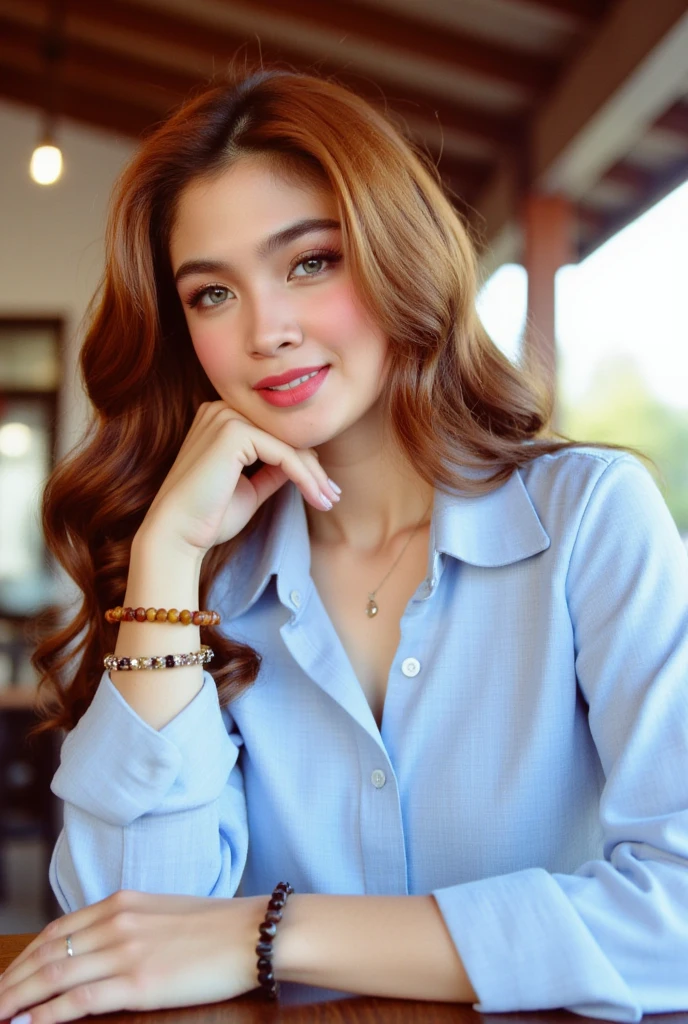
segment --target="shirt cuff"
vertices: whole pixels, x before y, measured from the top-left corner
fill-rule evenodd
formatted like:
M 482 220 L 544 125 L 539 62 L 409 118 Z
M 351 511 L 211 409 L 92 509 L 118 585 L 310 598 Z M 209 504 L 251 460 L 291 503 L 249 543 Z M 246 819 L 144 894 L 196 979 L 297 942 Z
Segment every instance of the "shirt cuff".
M 474 1008 L 483 1013 L 562 1008 L 588 1016 L 623 1022 L 638 1022 L 642 1016 L 642 1010 L 624 981 L 603 953 L 551 875 L 543 869 L 533 868 L 431 891 L 479 1000 Z
M 50 787 L 56 796 L 113 825 L 128 825 L 145 813 L 162 814 L 199 807 L 218 798 L 238 757 L 238 743 L 230 738 L 222 718 L 215 681 L 205 670 L 203 687 L 187 706 L 161 730 L 155 730 L 138 715 L 114 685 L 107 670 L 103 674 L 91 704 L 76 726 L 65 738 L 61 751 L 61 762 Z

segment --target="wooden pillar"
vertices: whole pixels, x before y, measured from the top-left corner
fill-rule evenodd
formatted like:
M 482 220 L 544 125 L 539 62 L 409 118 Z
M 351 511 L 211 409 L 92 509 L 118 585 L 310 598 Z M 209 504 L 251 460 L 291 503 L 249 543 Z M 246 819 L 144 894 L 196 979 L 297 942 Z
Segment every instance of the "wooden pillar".
M 554 281 L 557 270 L 562 266 L 576 261 L 573 250 L 573 232 L 574 210 L 572 202 L 563 196 L 531 193 L 526 198 L 524 205 L 524 259 L 528 282 L 528 302 L 527 321 L 524 342 L 524 366 L 533 370 L 543 379 L 554 400 L 553 427 L 558 430 L 558 418 L 556 404 L 557 376 L 557 362 L 555 328 L 555 294 Z

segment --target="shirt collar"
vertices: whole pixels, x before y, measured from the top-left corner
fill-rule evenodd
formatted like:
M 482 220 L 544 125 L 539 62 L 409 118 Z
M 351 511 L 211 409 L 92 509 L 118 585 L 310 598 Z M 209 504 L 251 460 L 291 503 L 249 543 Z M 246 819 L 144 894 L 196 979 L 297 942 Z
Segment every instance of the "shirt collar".
M 432 517 L 429 552 L 428 575 L 435 579 L 438 554 L 443 553 L 475 566 L 496 567 L 514 563 L 547 549 L 551 542 L 538 516 L 519 470 L 515 470 L 505 483 L 487 494 L 471 496 L 456 491 L 449 493 L 436 489 Z M 304 501 L 295 485 L 288 481 L 275 495 L 272 514 L 267 522 L 246 539 L 217 579 L 213 588 L 213 607 L 222 607 L 224 619 L 233 619 L 244 613 L 259 599 L 273 576 L 277 578 L 277 590 L 280 601 L 293 610 L 305 601 L 312 582 L 310 578 L 310 549 Z M 294 602 L 294 594 L 298 594 L 301 600 Z M 477 474 L 463 471 L 466 476 Z

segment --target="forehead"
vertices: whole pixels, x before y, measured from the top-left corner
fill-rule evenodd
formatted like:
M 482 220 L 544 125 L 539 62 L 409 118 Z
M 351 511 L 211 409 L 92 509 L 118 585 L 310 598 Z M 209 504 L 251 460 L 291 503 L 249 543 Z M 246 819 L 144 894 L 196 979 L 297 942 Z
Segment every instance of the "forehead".
M 319 185 L 305 175 L 299 179 L 297 168 L 288 176 L 275 170 L 264 161 L 246 157 L 215 176 L 192 181 L 180 194 L 170 237 L 170 253 L 173 263 L 185 258 L 193 251 L 193 255 L 205 254 L 230 247 L 233 251 L 252 246 L 269 234 L 294 221 L 308 217 L 337 218 L 338 205 L 333 192 L 324 185 Z

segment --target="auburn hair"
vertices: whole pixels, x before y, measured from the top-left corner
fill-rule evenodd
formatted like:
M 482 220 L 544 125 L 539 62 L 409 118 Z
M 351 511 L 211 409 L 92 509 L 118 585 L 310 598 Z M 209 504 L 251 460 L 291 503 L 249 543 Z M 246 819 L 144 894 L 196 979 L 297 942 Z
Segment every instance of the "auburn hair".
M 244 155 L 262 156 L 277 172 L 331 187 L 338 202 L 344 255 L 357 293 L 389 340 L 391 366 L 382 400 L 399 445 L 420 476 L 433 486 L 476 494 L 495 489 L 519 467 L 542 454 L 585 444 L 554 433 L 550 427 L 554 398 L 536 365 L 516 366 L 494 345 L 475 313 L 478 278 L 476 250 L 468 229 L 445 191 L 433 161 L 387 116 L 332 78 L 275 67 L 236 69 L 186 102 L 145 139 L 115 186 L 107 224 L 104 277 L 89 307 L 79 369 L 95 413 L 83 440 L 57 464 L 44 489 L 41 520 L 47 546 L 81 591 L 81 605 L 67 625 L 46 627 L 31 658 L 39 677 L 40 721 L 33 731 L 71 730 L 88 708 L 103 672 L 103 656 L 114 648 L 117 626 L 104 621 L 104 609 L 123 603 L 132 540 L 171 467 L 201 403 L 220 399 L 195 354 L 171 271 L 168 242 L 181 193 L 193 180 L 221 173 Z M 223 707 L 253 683 L 259 671 L 260 655 L 250 647 L 227 638 L 215 627 L 201 627 L 202 639 L 215 649 L 212 671 Z M 203 609 L 213 581 L 246 535 L 272 512 L 270 498 L 240 535 L 208 552 L 202 564 L 199 606 Z M 489 474 L 462 476 L 461 467 L 488 468 Z

